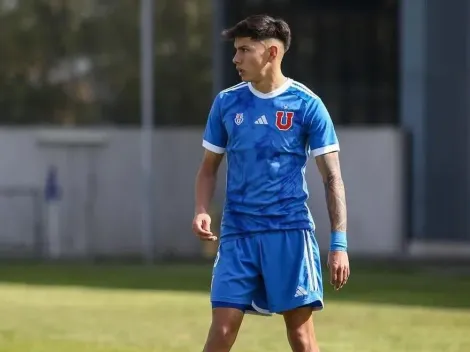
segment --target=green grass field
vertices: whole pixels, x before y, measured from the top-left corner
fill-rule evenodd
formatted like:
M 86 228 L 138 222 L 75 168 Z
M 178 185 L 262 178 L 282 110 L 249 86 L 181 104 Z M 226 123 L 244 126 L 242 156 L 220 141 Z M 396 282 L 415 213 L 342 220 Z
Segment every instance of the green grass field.
M 143 352 L 153 351 L 178 352 L 201 351 L 210 321 L 210 307 L 208 297 L 211 267 L 206 265 L 169 265 L 149 266 L 127 265 L 64 265 L 4 264 L 0 264 L 0 352 Z M 405 265 L 364 264 L 354 268 L 349 284 L 342 292 L 334 292 L 328 287 L 325 293 L 326 310 L 315 315 L 318 336 L 323 352 L 397 352 L 445 352 L 470 351 L 470 269 L 464 274 L 455 270 L 445 270 L 434 267 L 414 267 L 412 271 Z M 285 336 L 282 318 L 277 316 L 271 318 L 247 316 L 234 350 L 239 352 L 290 351 Z

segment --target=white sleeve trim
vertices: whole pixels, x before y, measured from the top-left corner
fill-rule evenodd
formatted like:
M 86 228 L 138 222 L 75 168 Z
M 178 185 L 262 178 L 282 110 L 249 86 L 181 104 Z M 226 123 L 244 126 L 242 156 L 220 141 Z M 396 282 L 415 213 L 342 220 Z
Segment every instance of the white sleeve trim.
M 318 148 L 313 150 L 312 153 L 314 157 L 325 154 L 338 151 L 340 150 L 339 144 L 333 144 L 327 146 Z
M 225 148 L 220 147 L 210 143 L 208 141 L 204 140 L 203 141 L 202 146 L 208 150 L 215 153 L 219 154 L 223 154 L 225 152 Z

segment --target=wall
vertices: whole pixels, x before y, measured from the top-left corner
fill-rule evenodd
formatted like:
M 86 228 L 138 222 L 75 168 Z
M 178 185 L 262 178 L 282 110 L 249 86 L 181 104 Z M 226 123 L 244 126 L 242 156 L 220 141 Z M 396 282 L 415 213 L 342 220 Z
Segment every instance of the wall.
M 140 147 L 138 130 L 107 129 L 90 131 L 74 130 L 72 135 L 94 132 L 101 145 L 88 140 L 87 147 L 80 147 L 70 137 L 57 148 L 52 146 L 50 136 L 45 139 L 43 129 L 0 129 L 0 188 L 8 189 L 14 186 L 43 188 L 48 166 L 56 165 L 63 193 L 60 212 L 62 251 L 66 256 L 103 255 L 129 255 L 139 253 L 142 243 L 139 230 L 141 221 L 139 204 L 142 193 L 140 178 Z M 341 156 L 343 173 L 348 195 L 350 248 L 354 254 L 390 255 L 402 252 L 404 232 L 404 138 L 400 131 L 390 128 L 337 128 L 342 148 Z M 157 255 L 175 254 L 183 256 L 192 256 L 201 254 L 202 244 L 190 233 L 193 210 L 194 179 L 203 151 L 200 145 L 202 129 L 159 129 L 155 134 L 155 189 L 156 203 L 155 226 Z M 317 235 L 321 247 L 325 249 L 328 244 L 329 225 L 323 187 L 313 159 L 307 173 L 310 192 L 309 204 L 317 223 Z M 0 219 L 8 217 L 12 223 L 35 224 L 31 210 L 8 211 L 8 207 L 0 206 Z M 222 204 L 224 196 L 224 168 L 223 164 L 215 197 L 215 204 Z M 23 225 L 24 231 L 10 230 L 8 239 L 32 238 L 29 227 Z M 7 245 L 6 234 L 0 231 L 0 247 Z M 10 202 L 0 194 L 1 203 Z
M 444 244 L 453 244 L 448 250 L 449 255 L 457 248 L 467 247 L 465 252 L 470 254 L 470 191 L 470 171 L 469 167 L 470 149 L 469 141 L 470 125 L 470 95 L 470 2 L 466 0 L 445 1 L 433 0 L 414 0 L 401 2 L 400 29 L 400 52 L 401 72 L 400 83 L 401 124 L 412 136 L 412 157 L 413 167 L 410 185 L 412 221 L 410 225 L 414 243 L 425 252 L 434 255 L 434 247 L 442 249 Z

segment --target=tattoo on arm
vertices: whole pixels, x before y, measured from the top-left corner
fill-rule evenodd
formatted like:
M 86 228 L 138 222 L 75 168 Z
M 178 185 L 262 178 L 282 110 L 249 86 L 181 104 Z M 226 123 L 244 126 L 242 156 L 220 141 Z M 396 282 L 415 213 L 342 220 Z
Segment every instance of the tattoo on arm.
M 317 165 L 322 176 L 325 189 L 325 194 L 327 203 L 327 207 L 332 231 L 340 231 L 345 232 L 347 229 L 347 212 L 345 192 L 344 184 L 342 179 L 338 154 L 339 153 L 335 152 L 333 153 L 325 154 L 317 157 L 316 159 Z

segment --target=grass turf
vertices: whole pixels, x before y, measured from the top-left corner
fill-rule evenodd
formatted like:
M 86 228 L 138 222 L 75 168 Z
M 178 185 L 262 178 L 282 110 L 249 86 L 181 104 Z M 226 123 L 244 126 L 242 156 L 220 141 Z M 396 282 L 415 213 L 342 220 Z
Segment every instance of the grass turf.
M 150 266 L 128 265 L 60 265 L 4 263 L 0 265 L 0 352 L 19 352 L 83 352 L 140 352 L 159 351 L 174 352 L 201 351 L 210 322 L 210 305 L 208 299 L 211 267 L 206 265 L 164 265 Z M 326 309 L 315 315 L 317 335 L 323 352 L 381 351 L 442 352 L 470 351 L 470 276 L 450 268 L 420 266 L 364 264 L 354 267 L 350 281 L 342 291 L 334 292 L 326 285 L 325 299 Z M 247 352 L 262 351 L 289 351 L 282 320 L 279 316 L 270 318 L 247 316 L 233 351 Z

